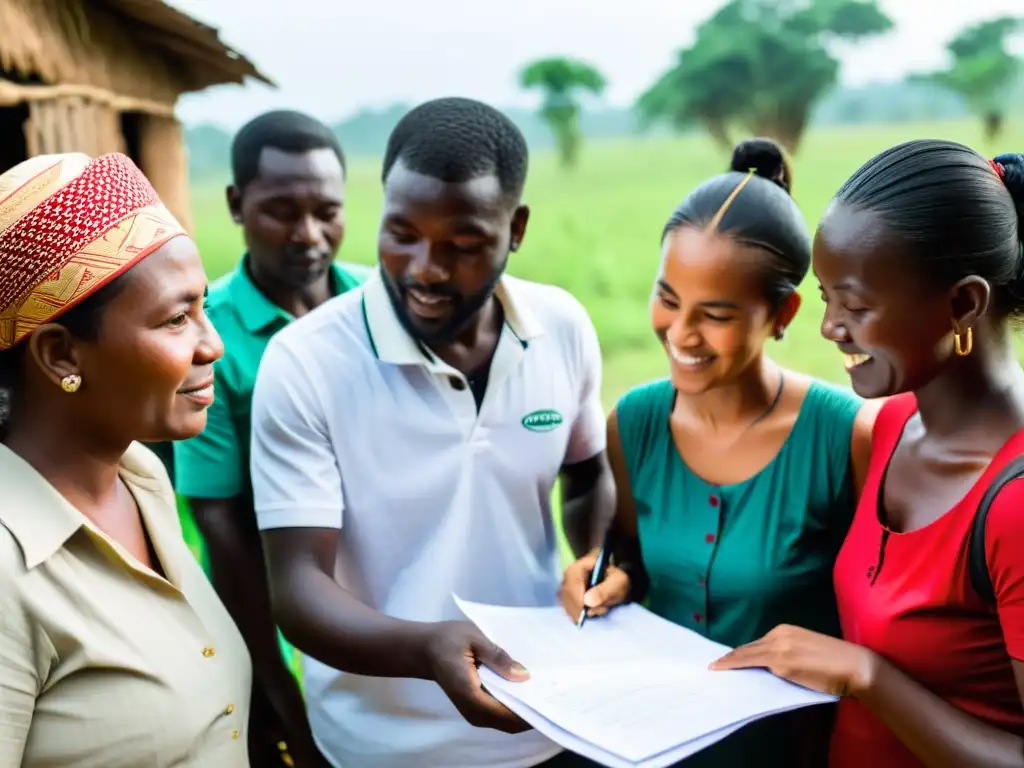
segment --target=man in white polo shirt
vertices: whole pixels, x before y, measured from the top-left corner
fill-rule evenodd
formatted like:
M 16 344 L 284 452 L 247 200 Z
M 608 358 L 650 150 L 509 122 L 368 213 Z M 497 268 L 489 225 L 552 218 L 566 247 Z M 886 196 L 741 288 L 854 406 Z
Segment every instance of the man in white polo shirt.
M 426 103 L 408 113 L 390 137 L 383 170 L 384 206 L 379 235 L 379 272 L 360 288 L 331 301 L 277 333 L 265 352 L 254 392 L 251 466 L 257 518 L 264 540 L 276 618 L 289 640 L 302 652 L 310 723 L 321 751 L 338 768 L 516 768 L 588 765 L 529 728 L 481 689 L 476 664 L 484 664 L 513 680 L 527 673 L 462 617 L 452 598 L 521 606 L 555 605 L 560 573 L 550 503 L 554 482 L 562 477 L 564 527 L 577 554 L 596 546 L 611 515 L 614 495 L 605 457 L 605 422 L 600 400 L 601 359 L 595 331 L 582 305 L 564 290 L 504 276 L 508 255 L 523 243 L 529 212 L 521 202 L 527 164 L 527 147 L 519 130 L 498 111 L 473 100 L 450 98 Z

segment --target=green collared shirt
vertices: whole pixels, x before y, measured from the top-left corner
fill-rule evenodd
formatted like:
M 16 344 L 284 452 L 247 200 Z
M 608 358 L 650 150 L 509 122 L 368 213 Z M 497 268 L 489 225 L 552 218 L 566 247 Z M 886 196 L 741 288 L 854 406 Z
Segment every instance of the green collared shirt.
M 224 342 L 225 354 L 215 364 L 215 403 L 209 408 L 206 428 L 198 437 L 174 444 L 174 465 L 177 493 L 190 498 L 220 499 L 250 495 L 249 455 L 251 399 L 258 368 L 266 346 L 274 334 L 294 319 L 292 315 L 274 304 L 258 290 L 250 278 L 244 257 L 237 269 L 214 282 L 210 287 L 206 312 Z M 360 285 L 373 270 L 365 265 L 347 264 L 332 264 L 334 286 L 339 295 Z

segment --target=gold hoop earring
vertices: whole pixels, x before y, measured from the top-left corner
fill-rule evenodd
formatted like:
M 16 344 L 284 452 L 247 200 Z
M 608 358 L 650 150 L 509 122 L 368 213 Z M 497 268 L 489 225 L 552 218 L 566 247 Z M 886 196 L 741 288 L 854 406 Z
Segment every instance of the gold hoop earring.
M 972 327 L 967 327 L 965 335 L 965 342 L 961 343 L 961 334 L 954 331 L 954 345 L 955 351 L 958 356 L 967 356 L 971 353 L 973 346 L 973 338 Z
M 76 374 L 69 374 L 61 379 L 61 386 L 64 392 L 69 393 L 73 393 L 77 392 L 81 385 L 82 380 L 80 376 Z

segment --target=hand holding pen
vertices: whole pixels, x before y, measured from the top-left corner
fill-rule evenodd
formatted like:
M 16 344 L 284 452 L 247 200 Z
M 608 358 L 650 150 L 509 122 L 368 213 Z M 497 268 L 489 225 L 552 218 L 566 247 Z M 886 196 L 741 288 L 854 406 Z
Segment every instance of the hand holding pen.
M 579 628 L 587 619 L 603 615 L 613 607 L 626 601 L 630 592 L 630 578 L 625 572 L 611 564 L 612 540 L 613 534 L 609 531 L 601 548 L 593 550 L 568 566 L 563 576 L 563 582 L 559 594 L 563 607 Z
M 591 571 L 587 592 L 589 593 L 604 581 L 607 573 L 607 569 L 612 556 L 611 547 L 611 541 L 612 535 L 610 530 L 606 535 L 604 543 L 597 553 L 595 563 Z M 586 592 L 584 595 L 584 604 L 581 608 L 576 624 L 578 629 L 582 628 L 586 618 L 588 610 Z

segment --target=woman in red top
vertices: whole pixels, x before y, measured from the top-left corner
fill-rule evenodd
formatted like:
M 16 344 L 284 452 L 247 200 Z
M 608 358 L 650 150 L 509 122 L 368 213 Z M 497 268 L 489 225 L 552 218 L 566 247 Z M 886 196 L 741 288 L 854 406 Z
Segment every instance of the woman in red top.
M 898 768 L 1024 765 L 1024 480 L 1010 481 L 997 496 L 987 518 L 984 549 L 996 599 L 990 603 L 973 589 L 967 566 L 971 524 L 983 495 L 1006 462 L 1024 453 L 1024 374 L 1011 346 L 1010 317 L 1024 313 L 1024 248 L 1021 237 L 1024 202 L 1024 155 L 1006 155 L 989 162 L 969 148 L 947 141 L 914 141 L 890 149 L 868 162 L 841 188 L 818 228 L 812 261 L 827 305 L 821 333 L 840 347 L 855 391 L 867 398 L 888 398 L 877 417 L 868 475 L 855 518 L 836 563 L 834 574 L 844 641 L 785 626 L 717 661 L 715 668 L 761 667 L 808 687 L 842 695 L 830 756 L 830 768 Z

